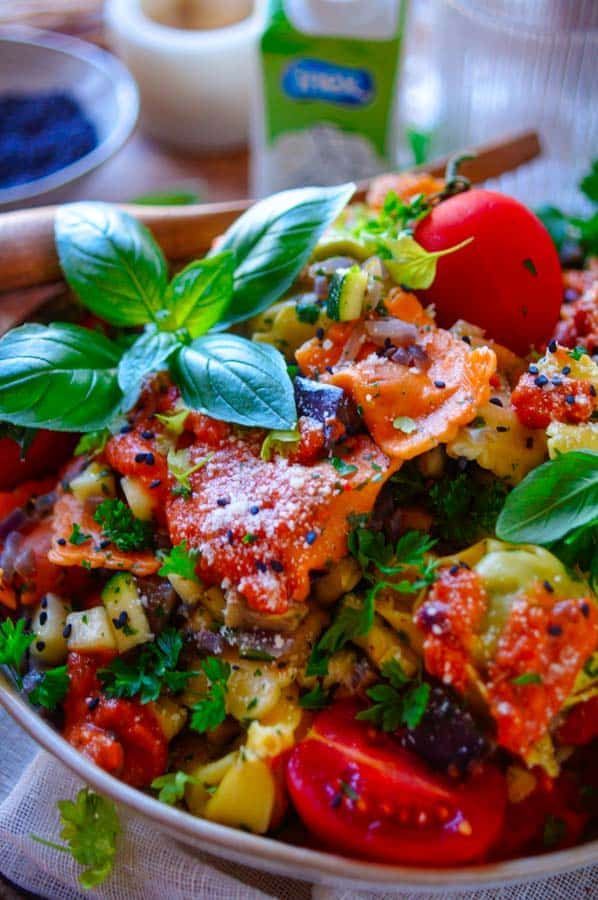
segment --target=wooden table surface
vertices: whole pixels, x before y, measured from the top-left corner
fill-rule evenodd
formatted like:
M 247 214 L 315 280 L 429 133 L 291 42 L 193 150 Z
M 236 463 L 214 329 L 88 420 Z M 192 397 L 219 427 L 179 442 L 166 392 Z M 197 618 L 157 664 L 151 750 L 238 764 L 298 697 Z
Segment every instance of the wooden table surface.
M 213 202 L 246 198 L 248 194 L 247 171 L 248 156 L 246 148 L 208 155 L 185 155 L 162 146 L 146 135 L 138 128 L 129 141 L 114 157 L 80 183 L 71 187 L 67 200 L 101 200 L 115 202 L 132 200 L 149 193 L 169 191 L 174 188 L 182 188 L 199 193 L 201 202 Z

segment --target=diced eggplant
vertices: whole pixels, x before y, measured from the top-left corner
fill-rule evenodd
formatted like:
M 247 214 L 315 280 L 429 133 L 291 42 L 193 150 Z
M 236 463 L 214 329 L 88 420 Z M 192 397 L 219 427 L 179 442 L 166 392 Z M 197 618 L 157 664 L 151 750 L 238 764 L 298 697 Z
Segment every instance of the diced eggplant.
M 168 623 L 177 603 L 177 597 L 175 585 L 168 579 L 153 576 L 138 579 L 137 583 L 151 631 L 155 634 L 160 634 Z M 196 582 L 189 582 L 190 585 Z
M 316 382 L 298 375 L 294 380 L 296 407 L 298 415 L 311 418 L 323 425 L 326 442 L 328 447 L 346 435 L 352 435 L 358 433 L 363 426 L 355 404 L 343 389 L 336 386 Z

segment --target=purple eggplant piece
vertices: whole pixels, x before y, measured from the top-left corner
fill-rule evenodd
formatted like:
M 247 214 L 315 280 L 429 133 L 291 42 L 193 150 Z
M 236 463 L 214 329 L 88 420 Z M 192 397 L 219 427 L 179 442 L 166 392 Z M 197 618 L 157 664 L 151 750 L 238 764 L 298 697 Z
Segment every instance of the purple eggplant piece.
M 296 404 L 298 416 L 308 417 L 322 424 L 328 450 L 339 437 L 338 430 L 333 427 L 335 422 L 340 423 L 343 427 L 344 432 L 341 436 L 358 434 L 364 427 L 355 404 L 343 389 L 333 385 L 319 383 L 303 377 L 297 376 L 294 383 Z

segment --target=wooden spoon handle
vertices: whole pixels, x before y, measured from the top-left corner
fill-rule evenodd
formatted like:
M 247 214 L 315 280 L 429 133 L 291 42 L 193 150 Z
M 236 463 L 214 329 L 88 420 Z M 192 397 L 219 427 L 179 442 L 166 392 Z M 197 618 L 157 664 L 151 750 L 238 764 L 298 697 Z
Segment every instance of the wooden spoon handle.
M 55 281 L 61 277 L 53 236 L 53 223 L 57 207 L 49 206 L 0 214 L 0 286 L 3 291 L 35 286 Z M 238 216 L 250 206 L 252 201 L 246 200 L 231 203 L 178 206 L 121 205 L 124 209 L 149 227 L 169 260 L 179 260 L 201 255 L 207 251 L 215 237 L 222 233 Z M 541 149 L 537 132 L 528 131 L 474 149 L 475 158 L 463 164 L 461 172 L 474 183 L 479 183 L 513 169 L 539 155 Z M 442 176 L 447 162 L 447 157 L 415 168 Z M 368 187 L 366 182 L 358 186 L 356 199 L 363 199 Z

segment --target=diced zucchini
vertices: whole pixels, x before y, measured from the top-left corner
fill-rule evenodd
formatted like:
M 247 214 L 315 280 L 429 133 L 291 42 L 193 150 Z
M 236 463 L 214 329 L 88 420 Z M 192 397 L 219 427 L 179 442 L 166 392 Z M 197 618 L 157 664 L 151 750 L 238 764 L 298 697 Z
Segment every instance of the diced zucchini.
M 114 497 L 116 492 L 114 474 L 106 465 L 99 462 L 91 462 L 85 469 L 70 482 L 70 489 L 77 500 L 83 502 L 90 498 L 102 497 L 100 498 Z
M 348 256 L 358 260 L 363 261 L 376 252 L 376 243 L 361 240 L 346 231 L 332 228 L 326 232 L 313 251 L 312 260 L 318 261 L 337 256 Z
M 135 580 L 130 573 L 123 572 L 114 575 L 106 585 L 102 593 L 102 601 L 106 610 L 119 653 L 123 653 L 140 644 L 149 642 L 153 637 Z
M 351 321 L 360 318 L 363 312 L 366 293 L 368 285 L 368 274 L 355 265 L 345 269 L 340 269 L 335 272 L 330 283 L 329 294 L 327 302 L 327 313 L 331 319 L 339 321 Z
M 143 521 L 150 521 L 153 517 L 157 502 L 156 495 L 139 478 L 125 476 L 121 479 L 120 484 L 128 504 L 134 516 Z
M 105 650 L 117 650 L 117 645 L 107 612 L 102 605 L 82 612 L 73 612 L 69 614 L 66 621 L 71 627 L 70 634 L 67 642 L 69 651 L 82 651 L 87 652 Z
M 67 640 L 63 633 L 67 622 L 67 618 L 72 609 L 69 602 L 55 594 L 49 592 L 38 607 L 32 620 L 32 632 L 36 635 L 36 639 L 31 646 L 31 655 L 48 666 L 55 666 L 63 663 L 67 655 Z

